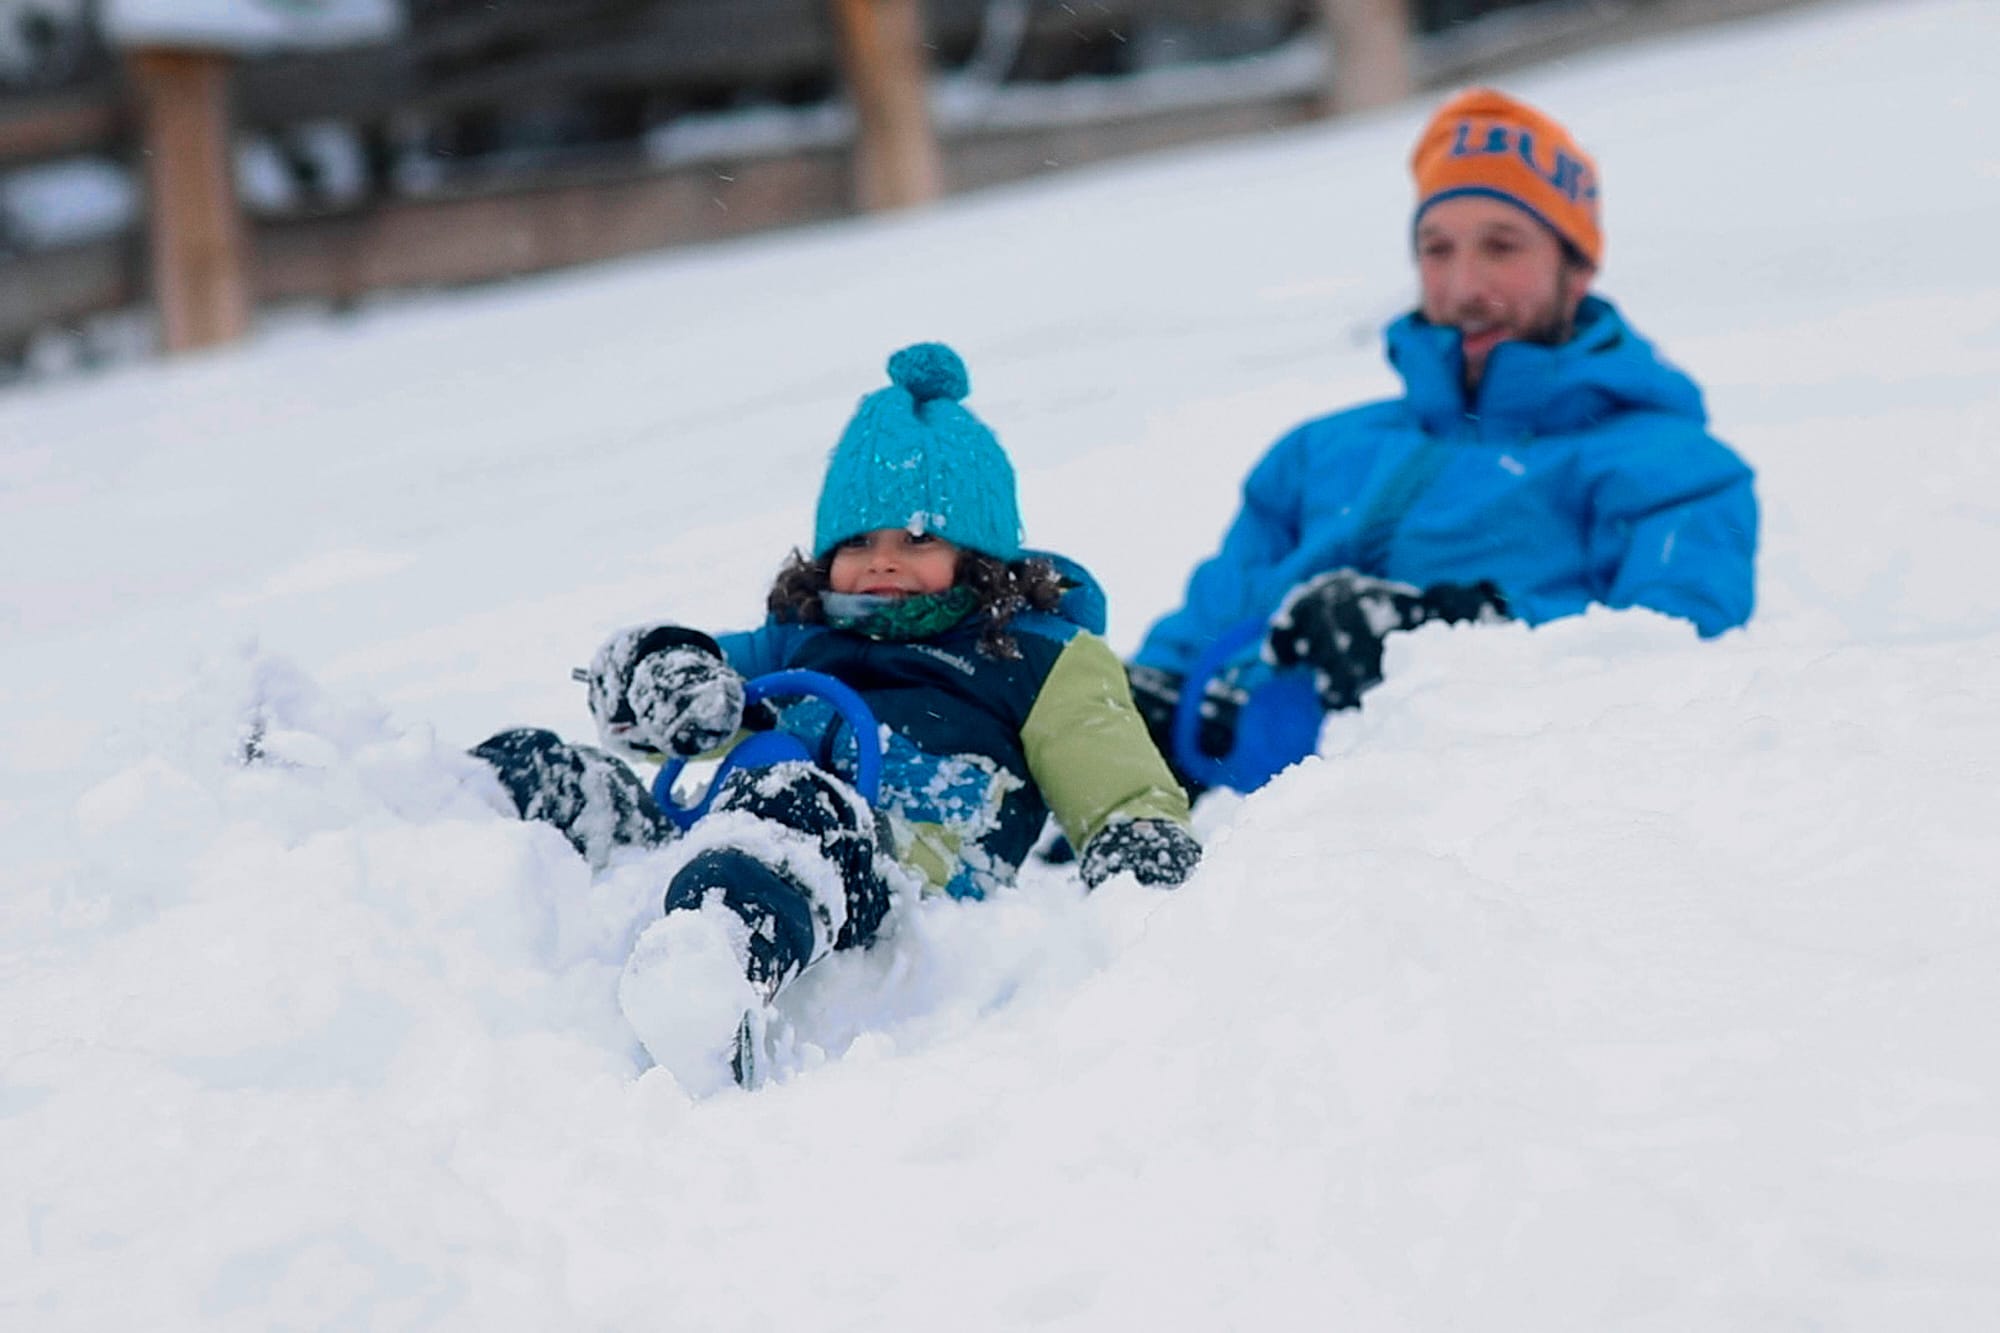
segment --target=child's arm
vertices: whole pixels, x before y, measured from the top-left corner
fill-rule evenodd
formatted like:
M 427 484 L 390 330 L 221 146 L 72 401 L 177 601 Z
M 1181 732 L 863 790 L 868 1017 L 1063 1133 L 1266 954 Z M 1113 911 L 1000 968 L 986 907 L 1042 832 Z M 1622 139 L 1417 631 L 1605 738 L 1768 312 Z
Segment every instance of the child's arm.
M 747 679 L 785 668 L 800 638 L 808 632 L 805 627 L 797 624 L 768 620 L 756 630 L 719 635 L 717 641 L 724 659 Z
M 1060 825 L 1081 854 L 1090 884 L 1125 869 L 1149 883 L 1180 883 L 1199 858 L 1199 848 L 1187 831 L 1188 799 L 1155 746 L 1133 701 L 1123 666 L 1102 639 L 1086 633 L 1071 638 L 1045 680 L 1021 733 L 1029 768 Z

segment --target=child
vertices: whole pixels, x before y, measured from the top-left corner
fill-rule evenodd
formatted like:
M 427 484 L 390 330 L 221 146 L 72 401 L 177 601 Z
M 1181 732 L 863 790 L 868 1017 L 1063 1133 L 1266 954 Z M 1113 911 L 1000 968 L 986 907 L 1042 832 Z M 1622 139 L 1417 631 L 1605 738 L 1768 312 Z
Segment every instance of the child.
M 864 398 L 833 453 L 818 505 L 812 556 L 795 551 L 774 582 L 763 627 L 718 639 L 674 624 L 643 626 L 613 635 L 589 668 L 590 706 L 606 746 L 629 753 L 690 756 L 716 751 L 747 725 L 780 725 L 819 743 L 824 762 L 847 763 L 825 704 L 785 706 L 780 717 L 744 714 L 744 679 L 782 668 L 808 668 L 839 679 L 861 695 L 882 725 L 883 774 L 876 808 L 826 767 L 798 761 L 729 772 L 707 814 L 676 843 L 662 920 L 639 941 L 620 998 L 652 1055 L 695 1093 L 748 1072 L 759 1014 L 796 975 L 830 951 L 869 945 L 889 908 L 893 885 L 974 898 L 1011 881 L 1051 812 L 1080 852 L 1080 875 L 1090 887 L 1121 871 L 1161 887 L 1181 883 L 1199 859 L 1184 796 L 1135 711 L 1121 664 L 1092 629 L 1101 611 L 1081 570 L 1023 552 L 1013 470 L 993 434 L 959 403 L 970 387 L 960 358 L 943 344 L 917 344 L 889 359 L 890 386 Z M 475 751 L 495 765 L 523 816 L 555 822 L 596 865 L 617 845 L 667 843 L 673 831 L 634 776 L 608 756 L 537 730 L 497 735 Z

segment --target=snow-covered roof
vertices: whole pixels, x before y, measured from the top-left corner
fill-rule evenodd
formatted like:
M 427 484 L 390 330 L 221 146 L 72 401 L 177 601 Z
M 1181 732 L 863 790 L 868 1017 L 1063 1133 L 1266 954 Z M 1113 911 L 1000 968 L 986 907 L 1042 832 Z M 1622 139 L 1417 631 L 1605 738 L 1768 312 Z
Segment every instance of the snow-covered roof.
M 214 49 L 243 53 L 349 45 L 385 39 L 401 29 L 404 17 L 401 0 L 104 0 L 100 21 L 107 39 L 124 47 L 157 46 Z

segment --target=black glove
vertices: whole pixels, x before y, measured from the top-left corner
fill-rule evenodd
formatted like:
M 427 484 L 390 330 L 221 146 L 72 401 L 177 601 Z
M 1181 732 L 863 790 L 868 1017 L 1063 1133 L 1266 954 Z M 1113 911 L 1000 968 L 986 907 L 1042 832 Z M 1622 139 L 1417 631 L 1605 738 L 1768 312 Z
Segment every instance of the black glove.
M 1388 633 L 1415 628 L 1434 619 L 1448 623 L 1505 620 L 1507 615 L 1505 598 L 1490 580 L 1474 584 L 1438 584 L 1427 590 L 1342 569 L 1317 576 L 1293 589 L 1272 619 L 1267 644 L 1270 659 L 1280 667 L 1310 666 L 1322 705 L 1332 712 L 1358 706 L 1362 694 L 1380 682 L 1384 638 Z
M 1356 707 L 1364 691 L 1380 683 L 1384 635 L 1411 626 L 1421 614 L 1422 592 L 1414 586 L 1366 576 L 1344 569 L 1322 574 L 1293 588 L 1272 619 L 1266 646 L 1271 660 L 1280 667 L 1310 666 L 1322 705 L 1330 711 Z
M 1172 762 L 1174 754 L 1174 720 L 1185 680 L 1180 674 L 1149 666 L 1130 664 L 1126 669 L 1135 705 L 1161 753 Z M 1225 675 L 1207 681 L 1200 706 L 1196 742 L 1198 750 L 1212 758 L 1227 755 L 1234 746 L 1236 720 L 1246 693 Z
M 491 765 L 521 818 L 553 824 L 595 868 L 605 866 L 615 846 L 660 846 L 675 836 L 674 826 L 660 812 L 645 785 L 622 762 L 593 747 L 568 745 L 551 731 L 522 728 L 496 734 L 470 752 Z
M 1470 622 L 1497 623 L 1511 619 L 1507 600 L 1496 584 L 1488 579 L 1471 584 L 1439 583 L 1424 589 L 1421 598 L 1422 623 L 1435 620 L 1450 624 Z
M 1199 843 L 1182 826 L 1168 819 L 1128 819 L 1107 824 L 1085 847 L 1078 870 L 1085 885 L 1093 889 L 1112 876 L 1124 872 L 1131 872 L 1142 884 L 1166 888 L 1178 886 L 1188 878 L 1200 861 L 1202 850 Z
M 696 755 L 721 744 L 743 724 L 743 680 L 722 658 L 719 645 L 705 633 L 675 625 L 638 626 L 614 634 L 597 652 L 583 675 L 588 686 L 590 710 L 606 747 L 630 753 Z
M 744 726 L 745 684 L 742 676 L 716 655 L 695 647 L 678 647 L 645 656 L 635 665 L 626 696 L 635 718 L 631 734 L 652 747 L 677 756 L 692 757 L 717 748 Z

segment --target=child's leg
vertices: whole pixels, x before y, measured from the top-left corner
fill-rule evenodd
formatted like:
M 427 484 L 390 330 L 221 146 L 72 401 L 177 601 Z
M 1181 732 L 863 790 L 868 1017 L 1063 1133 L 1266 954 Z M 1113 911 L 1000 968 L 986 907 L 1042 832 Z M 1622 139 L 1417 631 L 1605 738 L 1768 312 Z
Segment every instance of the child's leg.
M 771 995 L 807 965 L 830 950 L 870 944 L 888 910 L 890 893 L 874 866 L 879 837 L 873 812 L 851 787 L 809 763 L 790 763 L 728 774 L 707 816 L 746 815 L 769 827 L 766 836 L 753 831 L 699 853 L 678 872 L 668 886 L 663 908 L 668 912 L 697 908 L 712 890 L 721 889 L 724 902 L 751 926 L 753 955 L 748 964 L 772 980 Z
M 522 818 L 554 824 L 593 866 L 601 867 L 616 846 L 658 846 L 671 838 L 673 830 L 640 780 L 620 761 L 598 749 L 568 744 L 551 731 L 522 728 L 499 733 L 473 749 L 472 753 L 492 765 Z
M 864 946 L 873 939 L 889 907 L 890 891 L 875 870 L 876 830 L 873 813 L 851 788 L 807 763 L 732 773 L 692 837 L 703 844 L 674 875 L 665 893 L 665 915 L 642 934 L 619 982 L 620 1005 L 649 1053 L 689 1092 L 701 1096 L 735 1080 L 752 1082 L 768 1003 L 805 968 L 834 949 Z
M 671 879 L 665 899 L 665 914 L 699 911 L 711 893 L 719 893 L 720 903 L 743 922 L 748 931 L 747 957 L 741 960 L 745 978 L 768 1000 L 823 951 L 817 948 L 813 906 L 809 894 L 753 854 L 738 848 L 720 848 L 700 852 Z

